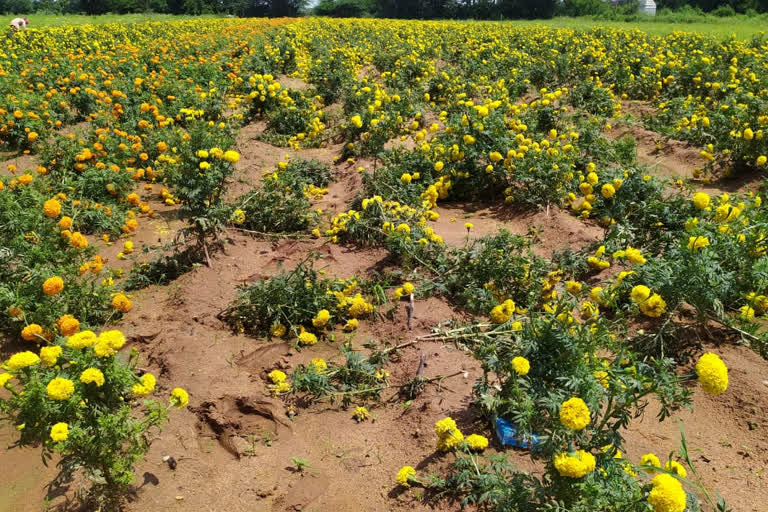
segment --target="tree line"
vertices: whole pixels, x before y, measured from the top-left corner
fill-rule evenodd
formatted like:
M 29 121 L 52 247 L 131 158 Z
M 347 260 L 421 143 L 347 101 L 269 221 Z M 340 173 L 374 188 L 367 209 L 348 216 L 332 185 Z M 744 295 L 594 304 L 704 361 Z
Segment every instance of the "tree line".
M 628 14 L 636 10 L 636 1 L 620 0 L 618 7 L 601 0 L 319 0 L 248 0 L 0 0 L 0 13 L 15 13 L 51 12 L 93 14 L 152 12 L 189 15 L 212 14 L 243 16 L 294 16 L 307 13 L 324 16 L 345 17 L 358 17 L 362 16 L 419 19 L 470 18 L 479 19 L 548 18 L 558 15 L 575 16 L 607 16 L 616 12 Z M 725 15 L 733 13 L 768 12 L 768 0 L 655 0 L 659 9 L 686 9 Z

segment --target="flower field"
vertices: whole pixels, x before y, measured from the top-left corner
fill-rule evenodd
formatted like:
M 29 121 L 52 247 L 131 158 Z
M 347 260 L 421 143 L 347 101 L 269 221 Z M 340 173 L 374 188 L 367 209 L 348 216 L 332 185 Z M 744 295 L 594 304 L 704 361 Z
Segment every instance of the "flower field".
M 660 36 L 602 26 L 582 30 L 496 23 L 207 18 L 176 21 L 51 27 L 5 35 L 0 55 L 0 228 L 0 414 L 6 461 L 19 469 L 2 488 L 2 510 L 224 510 L 337 510 L 640 511 L 759 510 L 768 497 L 765 412 L 768 294 L 768 214 L 762 206 L 762 174 L 768 166 L 768 38 L 722 39 L 682 31 Z

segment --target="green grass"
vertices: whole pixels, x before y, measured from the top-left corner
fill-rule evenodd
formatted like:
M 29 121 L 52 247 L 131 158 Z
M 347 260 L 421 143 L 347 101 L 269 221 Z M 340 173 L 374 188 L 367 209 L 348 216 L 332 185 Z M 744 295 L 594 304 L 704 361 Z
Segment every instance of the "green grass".
M 110 14 L 94 16 L 80 15 L 68 15 L 42 14 L 32 13 L 34 14 L 20 15 L 17 17 L 25 17 L 29 19 L 31 28 L 53 27 L 58 26 L 92 24 L 121 23 L 137 23 L 151 21 L 169 21 L 193 18 L 212 18 L 216 16 L 209 15 L 200 16 L 183 16 L 163 14 L 148 13 L 140 14 Z M 18 15 L 8 15 L 3 17 L 4 26 L 8 27 L 11 20 Z
M 749 18 L 744 16 L 726 18 L 702 17 L 702 20 L 688 23 L 657 20 L 651 17 L 643 17 L 636 21 L 627 22 L 619 21 L 596 20 L 588 17 L 575 18 L 563 17 L 554 18 L 550 20 L 522 20 L 510 22 L 519 25 L 533 25 L 580 30 L 585 30 L 597 27 L 608 27 L 627 30 L 638 29 L 652 35 L 666 35 L 675 31 L 694 32 L 705 34 L 721 39 L 725 39 L 732 36 L 738 39 L 747 39 L 766 31 L 768 23 L 764 17 Z

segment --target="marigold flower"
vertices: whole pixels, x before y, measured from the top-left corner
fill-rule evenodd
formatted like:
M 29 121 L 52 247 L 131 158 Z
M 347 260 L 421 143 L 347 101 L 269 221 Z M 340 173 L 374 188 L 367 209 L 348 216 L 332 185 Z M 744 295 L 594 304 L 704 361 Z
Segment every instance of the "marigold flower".
M 703 390 L 707 393 L 716 395 L 721 394 L 727 390 L 728 384 L 728 371 L 727 367 L 721 359 L 714 353 L 708 352 L 700 357 L 696 365 L 696 371 L 698 378 Z
M 402 287 L 404 292 L 404 293 L 409 295 L 413 293 L 414 293 L 415 288 L 413 284 L 409 282 L 405 282 Z
M 30 351 L 23 352 L 17 353 L 10 357 L 6 364 L 11 371 L 16 371 L 40 363 L 40 359 L 37 354 Z
M 67 347 L 74 349 L 82 349 L 90 347 L 96 344 L 98 340 L 97 336 L 94 332 L 89 330 L 85 330 L 72 335 L 67 338 Z
M 231 163 L 235 163 L 239 162 L 240 158 L 240 157 L 239 153 L 235 151 L 229 150 L 224 153 L 223 158 L 226 161 Z
M 555 468 L 561 476 L 571 478 L 582 478 L 594 470 L 596 465 L 595 457 L 590 453 L 583 450 L 579 450 L 573 454 L 563 453 L 556 456 L 553 461 Z
M 68 423 L 60 422 L 53 425 L 50 431 L 50 438 L 55 442 L 61 442 L 66 440 L 69 434 Z
M 42 327 L 37 324 L 31 324 L 22 328 L 21 334 L 22 338 L 27 341 L 43 341 L 41 338 L 43 331 Z
M 416 471 L 413 467 L 409 466 L 403 466 L 398 472 L 396 478 L 396 482 L 400 485 L 406 487 L 410 487 L 411 480 L 415 480 L 416 476 Z
M 526 358 L 521 356 L 517 356 L 512 359 L 512 366 L 516 374 L 520 376 L 524 376 L 528 374 L 530 370 L 530 362 Z
M 356 318 L 353 318 L 348 320 L 345 324 L 343 328 L 344 331 L 350 332 L 355 330 L 358 328 L 359 322 Z
M 322 308 L 312 320 L 314 327 L 318 328 L 322 328 L 326 326 L 330 319 L 330 314 L 328 310 Z
M 0 373 L 0 388 L 3 388 L 14 376 L 13 374 L 7 373 Z
M 146 373 L 141 376 L 140 381 L 142 382 L 134 384 L 132 388 L 132 392 L 138 396 L 145 396 L 150 394 L 154 390 L 156 383 L 156 378 L 151 373 Z
M 642 285 L 635 285 L 632 289 L 630 294 L 633 301 L 638 304 L 643 302 L 649 298 L 651 293 L 650 289 L 646 286 Z
M 125 345 L 126 339 L 122 332 L 118 330 L 110 330 L 102 332 L 99 336 L 99 342 L 106 343 L 113 349 L 116 351 L 120 349 Z
M 694 251 L 694 252 L 702 248 L 706 247 L 710 245 L 708 237 L 698 236 L 693 236 L 689 238 L 687 246 L 688 249 Z
M 282 337 L 286 334 L 287 330 L 285 326 L 282 324 L 278 322 L 279 323 L 274 323 L 271 327 L 270 332 L 272 336 L 278 337 Z
M 436 422 L 434 429 L 438 437 L 436 448 L 441 451 L 449 451 L 455 448 L 463 441 L 464 437 L 460 430 L 458 429 L 454 420 L 450 416 Z
M 70 336 L 78 332 L 80 327 L 80 323 L 74 316 L 67 314 L 59 318 L 56 323 L 62 335 L 66 336 Z
M 646 316 L 654 318 L 660 317 L 666 310 L 666 303 L 660 295 L 656 293 L 654 293 L 645 301 L 639 305 L 640 309 Z
M 648 502 L 653 508 L 654 512 L 683 512 L 686 507 L 686 495 L 679 480 L 669 474 L 663 473 L 656 476 L 652 481 L 652 488 L 648 497 Z
M 71 380 L 64 378 L 56 377 L 50 381 L 46 387 L 47 396 L 51 399 L 57 401 L 61 401 L 69 399 L 74 393 L 74 384 Z
M 104 373 L 100 370 L 95 368 L 89 368 L 81 373 L 80 380 L 82 383 L 87 384 L 94 383 L 97 387 L 101 387 L 105 381 Z
M 645 466 L 652 466 L 658 468 L 662 467 L 661 466 L 659 458 L 653 453 L 648 453 L 641 456 L 640 461 L 640 465 Z M 643 470 L 647 473 L 654 473 L 654 469 L 647 468 Z
M 481 435 L 475 434 L 470 434 L 465 440 L 469 448 L 474 451 L 482 451 L 486 449 L 489 444 L 489 440 L 485 437 Z
M 561 404 L 559 416 L 562 424 L 566 427 L 573 430 L 581 430 L 587 426 L 591 420 L 591 415 L 589 409 L 586 404 L 581 398 L 574 397 Z
M 685 468 L 679 463 L 675 461 L 666 461 L 664 468 L 668 471 L 670 471 L 676 474 L 682 478 L 687 478 L 687 472 Z
M 275 369 L 276 370 L 272 370 L 268 375 L 268 377 L 272 382 L 273 384 L 277 384 L 286 380 L 287 378 L 286 374 L 283 372 L 279 370 Z
M 706 193 L 702 192 L 698 192 L 693 195 L 692 201 L 697 210 L 703 210 L 709 207 L 711 200 L 710 196 Z
M 327 364 L 325 360 L 321 358 L 312 358 L 311 363 L 314 367 L 318 373 L 321 373 L 327 369 Z
M 364 421 L 370 418 L 370 413 L 364 406 L 359 406 L 355 408 L 353 415 L 354 419 L 360 422 Z
M 311 332 L 306 331 L 299 334 L 298 339 L 299 344 L 304 345 L 313 345 L 317 343 L 317 337 Z
M 58 200 L 54 199 L 50 199 L 45 201 L 43 205 L 43 211 L 44 215 L 50 218 L 54 218 L 59 216 L 61 212 L 62 206 Z
M 42 285 L 43 292 L 47 295 L 51 296 L 55 295 L 59 293 L 63 290 L 64 284 L 63 279 L 58 276 L 48 278 Z
M 601 189 L 601 195 L 605 198 L 607 199 L 612 197 L 615 195 L 616 191 L 615 187 L 611 184 L 604 184 Z
M 58 359 L 62 352 L 62 346 L 54 345 L 41 348 L 40 353 L 40 358 L 45 366 L 51 366 L 55 365 Z
M 131 310 L 133 305 L 131 300 L 123 294 L 116 294 L 112 300 L 112 307 L 117 310 L 126 313 Z
M 88 247 L 88 242 L 86 238 L 79 232 L 73 232 L 69 238 L 71 246 L 77 249 L 83 249 Z
M 183 408 L 187 407 L 189 400 L 188 393 L 184 389 L 180 388 L 174 388 L 171 393 L 170 402 L 172 406 L 179 408 Z

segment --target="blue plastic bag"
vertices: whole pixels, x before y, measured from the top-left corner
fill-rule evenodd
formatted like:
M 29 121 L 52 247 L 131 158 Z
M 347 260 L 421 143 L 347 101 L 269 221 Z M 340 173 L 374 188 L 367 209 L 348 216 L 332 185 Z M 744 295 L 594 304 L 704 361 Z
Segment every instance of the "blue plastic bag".
M 534 434 L 528 437 L 519 440 L 517 430 L 514 424 L 502 418 L 498 417 L 495 420 L 495 428 L 499 441 L 502 445 L 528 449 L 535 448 L 539 443 L 538 437 Z

